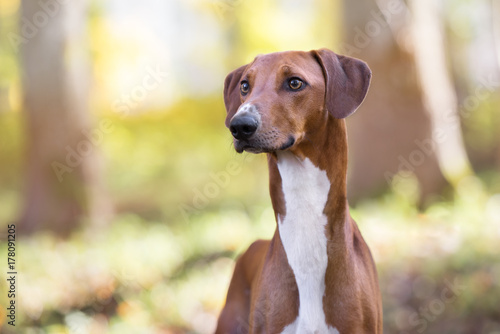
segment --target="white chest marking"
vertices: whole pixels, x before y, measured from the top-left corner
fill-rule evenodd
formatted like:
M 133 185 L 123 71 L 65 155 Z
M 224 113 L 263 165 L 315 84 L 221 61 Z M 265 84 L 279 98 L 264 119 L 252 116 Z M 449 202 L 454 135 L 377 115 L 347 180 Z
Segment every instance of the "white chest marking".
M 298 288 L 300 304 L 298 318 L 292 323 L 285 327 L 282 333 L 287 334 L 297 333 L 304 334 L 339 334 L 337 330 L 326 324 L 323 308 L 323 298 L 325 290 L 325 274 L 328 260 L 327 255 L 327 241 L 325 233 L 327 218 L 323 212 L 330 188 L 330 182 L 325 171 L 318 168 L 307 158 L 302 161 L 291 153 L 286 151 L 278 153 L 278 167 L 282 180 L 282 187 L 285 199 L 286 211 L 285 217 L 279 217 L 278 229 L 290 265 L 294 273 Z

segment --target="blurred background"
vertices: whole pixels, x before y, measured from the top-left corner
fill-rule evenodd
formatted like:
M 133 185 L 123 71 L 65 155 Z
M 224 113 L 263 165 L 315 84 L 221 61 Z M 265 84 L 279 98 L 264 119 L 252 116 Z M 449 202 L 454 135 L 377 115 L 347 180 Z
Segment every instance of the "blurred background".
M 229 131 L 224 127 L 223 82 L 226 74 L 260 54 L 285 50 L 310 50 L 324 47 L 367 61 L 373 72 L 372 86 L 362 107 L 347 120 L 350 146 L 349 197 L 353 217 L 357 220 L 377 262 L 384 305 L 385 333 L 500 334 L 500 2 L 496 0 L 252 0 L 125 1 L 0 0 L 0 222 L 2 277 L 7 275 L 7 224 L 16 224 L 17 314 L 15 332 L 6 319 L 7 292 L 6 279 L 0 280 L 0 333 L 212 333 L 224 301 L 236 257 L 256 238 L 270 238 L 276 226 L 268 194 L 266 157 L 235 153 Z

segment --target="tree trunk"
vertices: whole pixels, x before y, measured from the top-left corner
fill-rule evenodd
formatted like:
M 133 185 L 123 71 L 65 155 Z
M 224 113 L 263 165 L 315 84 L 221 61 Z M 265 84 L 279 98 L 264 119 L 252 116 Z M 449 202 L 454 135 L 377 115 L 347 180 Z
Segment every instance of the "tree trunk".
M 85 0 L 48 2 L 43 8 L 41 1 L 23 0 L 21 4 L 22 8 L 21 32 L 23 40 L 22 45 L 22 80 L 24 92 L 23 98 L 26 128 L 26 146 L 27 150 L 24 207 L 18 229 L 22 233 L 31 233 L 38 230 L 51 230 L 62 235 L 67 235 L 85 218 L 94 219 L 97 207 L 95 205 L 96 168 L 94 147 L 90 139 L 90 117 L 88 111 L 88 75 L 86 39 L 86 24 L 87 4 Z
M 412 12 L 412 21 L 411 34 L 413 42 L 412 49 L 415 57 L 418 76 L 421 83 L 425 105 L 431 118 L 433 140 L 440 167 L 449 182 L 455 186 L 464 176 L 472 174 L 472 169 L 464 145 L 462 136 L 460 119 L 456 94 L 446 64 L 446 53 L 444 47 L 443 29 L 436 5 L 432 0 L 410 0 L 410 5 Z
M 492 14 L 492 21 L 494 32 L 493 30 L 494 41 L 493 39 L 494 44 L 494 48 L 496 51 L 496 56 L 499 69 L 500 67 L 500 13 L 500 2 L 496 0 L 491 0 Z
M 497 69 L 500 69 L 500 2 L 497 0 L 491 0 L 492 12 L 493 36 L 493 46 L 496 54 L 497 62 Z M 496 155 L 496 167 L 500 170 L 500 135 L 496 138 L 499 138 L 498 143 Z
M 446 182 L 440 170 L 432 143 L 432 131 L 431 120 L 424 106 L 413 55 L 407 50 L 404 43 L 407 26 L 407 9 L 403 1 L 344 0 L 344 21 L 345 37 L 340 52 L 362 59 L 368 63 L 373 73 L 372 83 L 367 97 L 361 108 L 348 119 L 350 154 L 349 199 L 355 201 L 364 196 L 369 196 L 386 189 L 396 175 L 408 176 L 408 171 L 413 172 L 419 180 L 422 200 L 427 200 L 440 193 Z

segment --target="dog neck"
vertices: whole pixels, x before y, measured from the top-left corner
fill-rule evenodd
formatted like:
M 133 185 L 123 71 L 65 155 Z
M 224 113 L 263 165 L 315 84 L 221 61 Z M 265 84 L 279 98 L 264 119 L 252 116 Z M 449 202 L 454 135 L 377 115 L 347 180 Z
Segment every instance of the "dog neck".
M 336 279 L 336 272 L 330 260 L 334 257 L 336 264 L 346 264 L 346 236 L 351 228 L 348 219 L 349 215 L 346 197 L 346 178 L 347 156 L 345 121 L 329 118 L 327 123 L 317 132 L 326 131 L 326 133 L 317 133 L 307 136 L 292 150 L 280 152 L 269 156 L 271 196 L 278 226 L 279 236 L 278 243 L 282 245 L 287 257 L 287 261 L 293 272 L 298 289 L 299 305 L 299 313 L 297 319 L 284 332 L 306 332 L 339 333 L 326 324 L 322 297 L 333 292 L 326 284 Z
M 326 202 L 321 210 L 327 219 L 326 234 L 328 240 L 343 238 L 349 227 L 347 223 L 350 217 L 347 200 L 346 180 L 347 166 L 347 139 L 345 121 L 328 117 L 327 121 L 314 131 L 306 135 L 298 145 L 289 151 L 268 154 L 268 160 L 270 179 L 270 195 L 278 226 L 280 219 L 286 217 L 288 208 L 285 197 L 284 185 L 289 184 L 305 188 L 296 190 L 296 199 L 303 203 L 302 207 L 314 200 L 309 191 L 325 191 L 318 189 L 318 184 L 314 184 L 315 180 L 305 179 L 305 173 L 313 171 L 313 168 L 305 168 L 310 164 L 323 172 L 327 176 L 322 182 L 328 182 L 328 192 Z M 285 166 L 296 166 L 296 174 L 283 173 Z M 301 181 L 312 182 L 309 184 Z M 288 177 L 293 179 L 284 180 Z

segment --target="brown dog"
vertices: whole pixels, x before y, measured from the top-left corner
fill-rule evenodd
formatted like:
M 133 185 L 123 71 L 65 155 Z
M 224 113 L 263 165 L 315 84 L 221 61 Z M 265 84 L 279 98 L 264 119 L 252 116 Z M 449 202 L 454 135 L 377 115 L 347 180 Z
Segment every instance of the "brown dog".
M 372 74 L 366 64 L 359 60 L 338 55 L 326 49 L 307 52 L 293 51 L 264 55 L 230 73 L 225 80 L 224 99 L 227 111 L 226 123 L 234 138 L 236 152 L 268 153 L 270 192 L 277 223 L 276 232 L 270 241 L 257 240 L 237 261 L 224 308 L 220 316 L 216 333 L 371 333 L 382 333 L 382 309 L 376 269 L 369 250 L 349 212 L 346 196 L 347 142 L 344 118 L 356 111 L 366 95 Z

